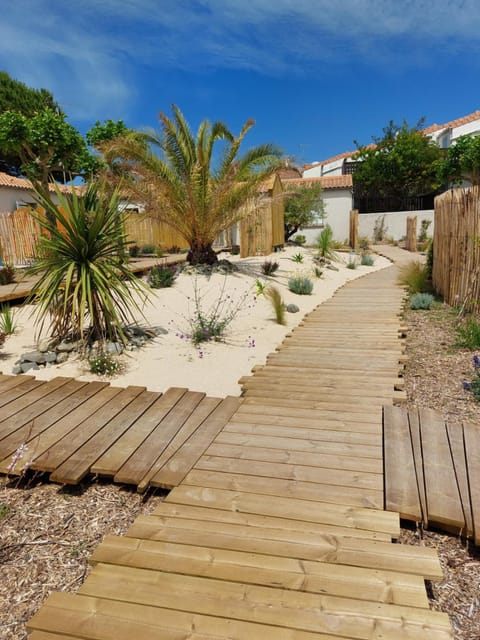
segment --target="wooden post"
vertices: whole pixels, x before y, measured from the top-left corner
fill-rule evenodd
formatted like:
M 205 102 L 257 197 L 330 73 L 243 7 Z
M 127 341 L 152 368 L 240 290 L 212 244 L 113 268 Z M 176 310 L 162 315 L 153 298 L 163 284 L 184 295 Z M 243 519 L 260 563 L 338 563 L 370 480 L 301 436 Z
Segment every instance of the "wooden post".
M 359 213 L 357 209 L 355 209 L 350 211 L 350 220 L 349 237 L 349 241 L 350 247 L 355 251 L 358 247 L 358 215 Z
M 414 252 L 418 251 L 417 250 L 417 216 L 413 216 L 411 217 L 407 217 L 407 222 L 406 245 L 406 250 Z

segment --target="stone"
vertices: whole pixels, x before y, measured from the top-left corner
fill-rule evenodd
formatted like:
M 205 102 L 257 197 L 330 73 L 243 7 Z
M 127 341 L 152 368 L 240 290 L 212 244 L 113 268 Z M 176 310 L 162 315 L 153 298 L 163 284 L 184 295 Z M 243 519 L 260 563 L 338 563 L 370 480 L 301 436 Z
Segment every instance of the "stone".
M 47 364 L 56 362 L 57 360 L 57 353 L 54 351 L 49 351 L 44 354 L 45 358 L 45 361 Z
M 56 364 L 61 364 L 65 362 L 69 359 L 69 356 L 67 352 L 61 352 L 57 354 L 56 360 Z
M 22 369 L 20 365 L 15 365 L 12 369 L 12 374 L 14 375 L 18 375 L 22 373 L 23 373 Z
M 295 304 L 291 303 L 286 306 L 286 311 L 290 313 L 296 313 L 300 311 L 299 307 Z
M 22 373 L 26 373 L 31 370 L 39 370 L 40 368 L 37 363 L 33 362 L 24 362 L 20 365 L 21 371 Z
M 51 338 L 45 338 L 39 341 L 37 347 L 38 351 L 44 353 L 48 351 L 50 351 L 54 348 L 57 341 L 56 339 L 49 337 Z
M 46 360 L 44 354 L 39 351 L 31 351 L 33 352 L 29 352 L 22 354 L 22 361 L 25 362 L 29 362 L 39 364 L 44 364 Z
M 80 345 L 79 341 L 71 342 L 62 341 L 57 345 L 56 349 L 58 352 L 65 353 L 69 353 L 73 351 L 78 348 Z
M 107 342 L 106 347 L 106 352 L 110 355 L 118 355 L 124 352 L 124 347 L 122 343 L 118 342 Z
M 328 264 L 327 263 L 326 268 L 334 271 L 339 271 L 339 268 L 332 264 Z

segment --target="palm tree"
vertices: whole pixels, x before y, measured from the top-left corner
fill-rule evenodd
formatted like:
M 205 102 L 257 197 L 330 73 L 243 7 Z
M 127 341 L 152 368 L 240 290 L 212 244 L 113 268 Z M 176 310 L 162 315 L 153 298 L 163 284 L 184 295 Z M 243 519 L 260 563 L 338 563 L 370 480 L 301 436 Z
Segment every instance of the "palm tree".
M 255 207 L 255 195 L 261 183 L 272 174 L 277 166 L 280 153 L 274 146 L 268 144 L 256 146 L 239 157 L 240 146 L 246 134 L 254 124 L 254 120 L 248 120 L 236 138 L 222 122 L 202 121 L 195 138 L 179 108 L 172 105 L 173 119 L 160 113 L 161 130 L 159 134 L 145 134 L 142 141 L 137 133 L 121 136 L 105 144 L 102 149 L 107 162 L 112 163 L 120 159 L 124 161 L 123 169 L 127 168 L 131 179 L 127 182 L 129 199 L 142 202 L 150 214 L 154 215 L 180 233 L 189 244 L 188 261 L 193 264 L 205 263 L 211 264 L 218 260 L 212 246 L 217 236 L 239 220 L 246 213 L 246 206 Z M 216 154 L 216 144 L 220 140 L 223 146 L 221 157 L 216 168 L 211 167 Z
M 141 313 L 141 306 L 147 295 L 148 287 L 132 273 L 123 259 L 127 246 L 127 239 L 119 217 L 120 196 L 118 192 L 106 193 L 105 188 L 93 183 L 88 186 L 83 194 L 77 195 L 75 188 L 68 194 L 63 194 L 56 187 L 57 205 L 37 191 L 37 200 L 48 216 L 36 216 L 42 232 L 37 250 L 36 260 L 29 272 L 41 276 L 32 289 L 30 299 L 36 303 L 35 309 L 41 332 L 46 321 L 50 319 L 50 335 L 59 340 L 67 338 L 79 340 L 87 343 L 96 340 L 126 340 L 122 326 L 136 320 L 135 315 Z

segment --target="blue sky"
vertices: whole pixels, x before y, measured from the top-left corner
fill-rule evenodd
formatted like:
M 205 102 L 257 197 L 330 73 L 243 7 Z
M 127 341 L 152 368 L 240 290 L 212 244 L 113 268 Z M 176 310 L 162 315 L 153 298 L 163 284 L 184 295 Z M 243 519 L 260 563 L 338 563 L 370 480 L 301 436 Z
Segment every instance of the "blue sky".
M 301 162 L 312 162 L 355 148 L 354 139 L 365 145 L 392 119 L 400 123 L 404 118 L 412 125 L 425 115 L 426 125 L 445 122 L 480 109 L 480 3 L 476 0 L 145 0 L 16 0 L 5 4 L 0 23 L 0 68 L 29 86 L 49 88 L 71 120 L 83 133 L 97 120 L 122 118 L 132 128 L 157 127 L 159 110 L 169 113 L 172 102 L 179 106 L 194 130 L 204 118 L 224 120 L 235 133 L 249 117 L 257 121 L 245 140 L 248 146 L 270 141 Z

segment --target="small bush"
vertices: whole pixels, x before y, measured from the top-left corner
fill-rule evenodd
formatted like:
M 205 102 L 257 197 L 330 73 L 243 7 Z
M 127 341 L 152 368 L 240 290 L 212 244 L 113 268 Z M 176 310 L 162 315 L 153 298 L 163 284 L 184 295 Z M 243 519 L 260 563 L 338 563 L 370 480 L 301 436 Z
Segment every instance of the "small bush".
M 304 258 L 303 254 L 299 253 L 294 255 L 289 259 L 292 261 L 299 264 L 303 263 L 304 259 Z
M 431 288 L 428 276 L 428 271 L 426 266 L 417 261 L 412 261 L 400 267 L 398 278 L 398 283 L 403 286 L 407 287 L 410 293 L 427 293 Z
M 177 275 L 176 267 L 167 265 L 163 266 L 159 265 L 155 265 L 151 270 L 148 279 L 150 286 L 155 289 L 171 287 L 174 283 L 175 279 Z
M 155 254 L 157 258 L 162 258 L 164 255 L 164 250 L 160 245 L 158 246 L 157 246 L 155 250 Z
M 349 260 L 349 261 L 346 265 L 347 268 L 353 270 L 357 268 L 357 264 L 355 260 Z
M 333 231 L 328 223 L 325 227 L 317 237 L 316 240 L 316 244 L 318 248 L 318 255 L 323 258 L 332 260 L 336 260 L 337 257 L 334 248 L 335 242 L 333 238 Z
M 233 245 L 230 251 L 231 255 L 239 255 L 240 253 L 240 246 L 238 245 Z
M 6 265 L 0 268 L 0 285 L 5 285 L 10 284 L 15 282 L 15 268 L 11 265 Z
M 288 280 L 288 287 L 290 291 L 296 294 L 301 295 L 310 295 L 313 290 L 313 283 L 311 279 L 307 277 L 295 276 Z
M 88 361 L 91 373 L 99 375 L 111 376 L 121 371 L 121 362 L 113 356 L 105 353 L 101 353 L 96 356 L 91 357 Z
M 472 350 L 480 348 L 480 321 L 472 317 L 468 317 L 463 324 L 457 326 L 456 331 L 458 337 L 455 346 Z
M 298 245 L 302 245 L 305 244 L 306 240 L 306 237 L 303 235 L 297 235 L 293 238 L 293 242 Z
M 316 278 L 321 278 L 323 275 L 323 270 L 317 266 L 314 266 L 313 269 L 313 273 Z
M 480 402 L 480 356 L 474 354 L 473 359 L 473 363 L 475 375 L 473 379 L 470 382 L 466 381 L 463 382 L 463 387 L 464 389 L 472 392 L 476 400 Z
M 155 253 L 156 249 L 155 245 L 148 244 L 141 246 L 141 251 L 142 255 L 156 254 Z
M 279 263 L 275 261 L 266 260 L 262 265 L 261 269 L 263 274 L 267 276 L 271 276 L 272 275 L 277 271 L 279 267 Z
M 138 256 L 140 252 L 140 247 L 136 244 L 132 244 L 134 245 L 130 245 L 128 249 L 129 255 L 131 257 L 136 257 Z
M 434 298 L 431 294 L 425 293 L 418 293 L 413 295 L 410 301 L 410 308 L 413 310 L 421 310 L 419 309 L 429 310 L 432 306 L 434 302 Z
M 376 218 L 374 225 L 373 233 L 374 241 L 378 243 L 386 240 L 388 228 L 385 221 L 385 215 Z
M 373 266 L 374 264 L 374 259 L 371 254 L 366 253 L 362 253 L 361 260 L 361 265 L 366 266 Z
M 14 316 L 14 312 L 9 305 L 5 304 L 0 306 L 0 334 L 9 335 L 14 335 L 16 328 L 16 322 Z
M 167 249 L 167 252 L 170 254 L 180 254 L 181 252 L 181 248 L 177 245 L 172 245 L 171 247 Z
M 359 238 L 359 246 L 361 250 L 365 251 L 369 249 L 370 247 L 370 239 L 366 236 L 362 236 L 364 237 Z
M 418 241 L 421 243 L 426 243 L 428 240 L 428 230 L 430 226 L 432 223 L 430 220 L 424 219 L 422 220 L 421 221 L 421 226 L 420 231 L 418 237 Z
M 265 297 L 269 300 L 275 313 L 276 322 L 281 325 L 286 325 L 285 314 L 285 306 L 283 300 L 279 291 L 276 287 L 270 286 L 264 291 Z
M 256 279 L 256 284 L 255 282 L 256 290 L 256 294 L 255 294 L 257 297 L 264 294 L 266 289 L 267 284 L 263 282 L 259 279 Z

